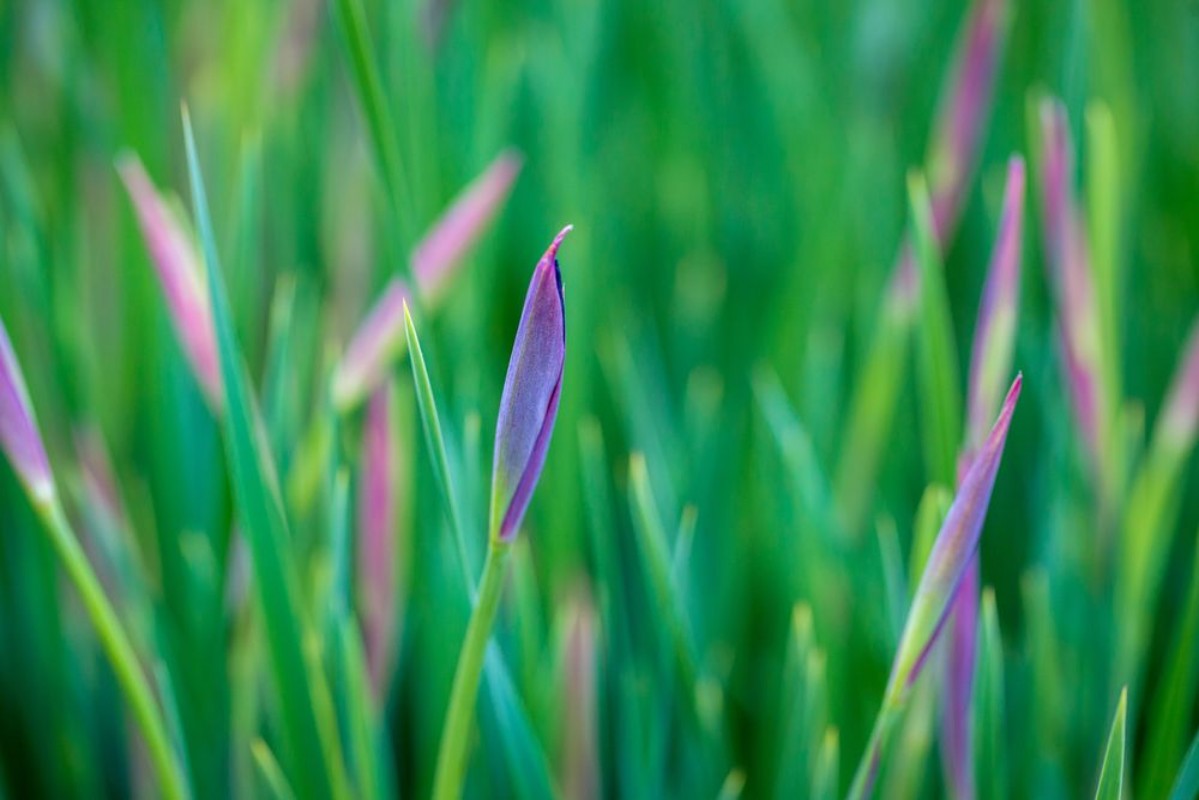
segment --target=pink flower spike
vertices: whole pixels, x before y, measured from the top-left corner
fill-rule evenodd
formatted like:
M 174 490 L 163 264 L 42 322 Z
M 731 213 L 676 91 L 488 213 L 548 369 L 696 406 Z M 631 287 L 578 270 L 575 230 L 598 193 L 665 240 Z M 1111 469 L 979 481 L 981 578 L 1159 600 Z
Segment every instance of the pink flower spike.
M 6 454 L 17 476 L 29 494 L 32 502 L 39 507 L 46 507 L 54 501 L 56 490 L 23 375 L 2 319 L 0 321 L 0 447 Z
M 344 410 L 353 407 L 373 390 L 384 378 L 392 360 L 405 346 L 403 312 L 404 304 L 412 298 L 407 284 L 401 278 L 393 278 L 386 287 L 382 295 L 354 335 L 334 373 L 332 388 L 334 404 Z
M 507 198 L 522 165 L 521 155 L 514 151 L 505 151 L 498 156 L 483 174 L 464 190 L 412 252 L 410 261 L 413 280 L 422 300 L 435 304 L 455 276 L 465 254 L 477 240 Z M 406 344 L 403 316 L 403 303 L 412 299 L 411 289 L 402 279 L 393 278 L 352 338 L 333 378 L 333 400 L 338 409 L 346 410 L 355 406 L 369 395 L 385 376 L 393 359 L 402 352 Z
M 935 237 L 943 252 L 956 234 L 966 190 L 976 169 L 993 104 L 995 83 L 1007 31 L 1007 0 L 976 0 L 959 38 L 954 66 L 939 102 L 934 123 L 934 136 L 930 144 L 927 167 Z M 915 313 L 919 298 L 919 274 L 910 240 L 904 240 L 887 291 L 889 309 L 904 319 Z
M 1176 372 L 1161 413 L 1154 438 L 1161 446 L 1177 451 L 1185 452 L 1194 443 L 1199 425 L 1199 318 L 1192 326 L 1182 360 Z
M 1100 364 L 1101 350 L 1099 322 L 1095 292 L 1085 237 L 1073 187 L 1074 153 L 1065 108 L 1055 100 L 1044 100 L 1039 108 L 1042 139 L 1041 200 L 1046 258 L 1055 295 L 1068 388 L 1077 426 L 1089 453 L 1099 467 L 1103 423 Z
M 508 196 L 523 164 L 522 156 L 512 149 L 500 154 L 479 177 L 466 187 L 413 250 L 411 260 L 413 279 L 424 300 L 431 303 L 444 291 L 462 258 L 494 218 Z
M 211 408 L 219 414 L 222 409 L 223 397 L 215 335 L 207 291 L 194 243 L 176 216 L 156 190 L 136 155 L 128 153 L 117 158 L 116 167 L 133 203 L 138 223 L 165 298 L 170 315 L 184 352 Z
M 396 525 L 397 511 L 396 482 L 400 461 L 396 443 L 391 384 L 385 381 L 369 400 L 365 425 L 363 463 L 359 493 L 359 515 L 358 569 L 362 590 L 362 627 L 372 694 L 378 704 L 383 702 L 389 685 L 393 663 L 397 615 L 396 556 Z

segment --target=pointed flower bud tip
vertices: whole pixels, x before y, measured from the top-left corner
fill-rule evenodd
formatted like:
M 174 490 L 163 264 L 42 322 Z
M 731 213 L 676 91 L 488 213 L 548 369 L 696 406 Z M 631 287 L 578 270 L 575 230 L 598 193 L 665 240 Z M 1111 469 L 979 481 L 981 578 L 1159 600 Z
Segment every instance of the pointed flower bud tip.
M 15 472 L 35 504 L 49 503 L 54 498 L 55 488 L 43 444 L 21 370 L 2 319 L 0 322 L 0 448 L 5 452 Z
M 492 484 L 491 531 L 501 541 L 511 541 L 520 525 L 544 463 L 559 405 L 566 342 L 564 298 L 561 277 L 556 256 L 562 241 L 572 228 L 568 226 L 559 233 L 535 268 L 518 328 L 503 390 L 497 420 Z

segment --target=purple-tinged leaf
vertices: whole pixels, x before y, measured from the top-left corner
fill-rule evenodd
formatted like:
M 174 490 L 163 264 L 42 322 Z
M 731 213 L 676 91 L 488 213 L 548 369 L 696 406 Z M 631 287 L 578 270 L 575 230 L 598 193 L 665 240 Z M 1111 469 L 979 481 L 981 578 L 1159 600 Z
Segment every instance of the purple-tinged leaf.
M 930 144 L 927 167 L 935 237 L 943 252 L 956 233 L 966 190 L 976 169 L 993 105 L 995 81 L 1007 31 L 1007 0 L 976 0 L 960 37 L 955 64 L 941 97 L 935 119 L 935 134 Z M 904 241 L 888 290 L 888 303 L 894 313 L 906 318 L 915 312 L 920 296 L 916 255 L 910 241 Z
M 1040 184 L 1043 234 L 1051 281 L 1054 291 L 1060 330 L 1060 339 L 1067 375 L 1067 383 L 1076 424 L 1090 456 L 1101 467 L 1104 412 L 1101 407 L 1101 339 L 1095 290 L 1085 237 L 1073 187 L 1074 154 L 1069 125 L 1064 107 L 1055 100 L 1044 100 L 1039 109 L 1042 141 Z
M 1010 369 L 1015 336 L 1020 285 L 1021 253 L 1025 184 L 1025 164 L 1019 156 L 1013 156 L 1009 162 L 1003 207 L 981 303 L 972 350 L 967 401 L 966 454 L 981 445 L 1001 400 L 1005 381 Z
M 558 409 L 566 348 L 565 310 L 561 276 L 556 255 L 561 242 L 572 226 L 568 226 L 559 233 L 537 265 L 527 295 L 515 340 L 503 390 L 497 420 L 492 481 L 490 528 L 493 537 L 506 542 L 514 537 L 524 515 L 544 463 Z
M 223 399 L 220 371 L 212 315 L 195 244 L 174 211 L 159 194 L 136 155 L 130 153 L 119 156 L 116 166 L 130 196 L 140 229 L 165 298 L 171 320 L 192 370 L 211 408 L 217 413 L 221 411 Z
M 1004 377 L 1009 373 L 1014 342 L 1018 304 L 1026 166 L 1019 156 L 1010 159 L 1002 213 L 979 312 L 971 358 L 965 440 L 959 463 L 959 481 L 965 476 L 1000 402 Z M 948 660 L 941 705 L 942 752 L 946 783 L 954 797 L 970 799 L 975 795 L 972 734 L 972 703 L 977 643 L 979 564 L 976 552 L 951 603 L 948 631 Z
M 914 597 L 888 689 L 889 694 L 902 693 L 914 682 L 947 617 L 950 600 L 964 576 L 970 561 L 976 551 L 1011 419 L 1022 386 L 1022 375 L 1017 375 L 1009 390 L 997 420 L 963 479 L 933 548 Z
M 2 320 L 0 320 L 0 448 L 4 451 L 17 475 L 35 505 L 47 505 L 53 502 L 56 489 L 21 369 Z
M 995 423 L 961 482 L 954 501 L 941 527 L 913 598 L 894 661 L 884 698 L 869 742 L 857 769 L 849 795 L 856 800 L 870 796 L 886 742 L 947 619 L 951 601 L 965 577 L 978 545 L 1015 406 L 1022 386 L 1022 376 L 1018 374 L 1011 386 Z
M 973 722 L 972 703 L 977 655 L 979 598 L 979 558 L 976 552 L 968 563 L 965 574 L 953 598 L 948 624 L 947 660 L 941 702 L 941 744 L 946 783 L 950 796 L 964 800 L 971 800 L 975 795 L 973 747 Z
M 398 502 L 396 491 L 400 461 L 397 447 L 391 385 L 385 382 L 373 395 L 368 406 L 364 434 L 363 466 L 359 500 L 358 574 L 361 582 L 362 624 L 368 671 L 373 695 L 377 703 L 385 697 L 393 664 L 396 627 L 397 593 L 396 563 L 397 557 L 396 523 Z
M 509 195 L 523 163 L 517 151 L 502 152 L 483 173 L 462 192 L 414 249 L 410 258 L 412 276 L 421 299 L 435 304 L 455 276 L 464 256 L 486 229 Z M 381 381 L 395 356 L 405 347 L 403 305 L 413 299 L 408 283 L 395 277 L 386 286 L 383 293 L 353 336 L 334 375 L 333 394 L 336 405 L 343 410 L 352 407 L 367 396 Z

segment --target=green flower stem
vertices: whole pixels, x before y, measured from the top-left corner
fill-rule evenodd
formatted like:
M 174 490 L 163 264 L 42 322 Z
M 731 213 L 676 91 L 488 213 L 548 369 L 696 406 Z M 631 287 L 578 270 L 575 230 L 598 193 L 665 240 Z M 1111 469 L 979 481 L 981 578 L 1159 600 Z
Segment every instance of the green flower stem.
M 510 545 L 492 538 L 488 550 L 475 604 L 460 653 L 443 730 L 434 784 L 433 800 L 457 800 L 461 795 L 465 776 L 467 749 L 475 707 L 475 703 L 487 646 L 497 613 Z
M 158 774 L 162 796 L 171 800 L 183 800 L 189 796 L 185 778 L 167 737 L 165 725 L 146 676 L 140 667 L 129 639 L 79 544 L 78 540 L 57 500 L 50 500 L 37 507 L 55 549 L 66 571 L 77 590 L 144 737 L 151 760 Z

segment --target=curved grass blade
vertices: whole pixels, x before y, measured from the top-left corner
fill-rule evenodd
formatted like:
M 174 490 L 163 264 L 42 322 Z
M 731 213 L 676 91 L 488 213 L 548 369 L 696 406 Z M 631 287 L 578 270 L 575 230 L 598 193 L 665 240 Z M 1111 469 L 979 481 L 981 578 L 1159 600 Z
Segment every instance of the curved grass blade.
M 1139 776 L 1139 797 L 1164 797 L 1185 746 L 1186 725 L 1199 687 L 1193 678 L 1199 657 L 1199 549 L 1196 549 L 1190 584 L 1181 623 L 1174 634 L 1173 649 L 1158 688 L 1148 719 L 1148 734 L 1142 763 L 1143 774 Z
M 981 800 L 1004 800 L 1008 797 L 1004 715 L 1005 702 L 1003 648 L 998 622 L 994 590 L 988 587 L 981 593 L 977 687 L 975 698 L 975 723 L 977 730 L 975 737 L 977 753 L 976 763 L 987 766 L 977 783 L 978 795 Z
M 261 738 L 256 738 L 251 743 L 251 751 L 253 759 L 261 784 L 262 796 L 270 797 L 274 800 L 296 800 L 296 796 L 276 758 L 268 745 Z
M 1120 800 L 1123 788 L 1126 735 L 1126 721 L 1127 689 L 1122 689 L 1109 737 L 1096 793 L 1096 800 Z
M 917 333 L 921 395 L 922 429 L 926 470 L 929 479 L 945 485 L 953 485 L 956 477 L 956 457 L 962 429 L 962 402 L 957 362 L 957 352 L 940 254 L 934 226 L 933 212 L 926 182 L 917 172 L 908 177 L 908 190 L 915 252 L 920 276 L 920 312 Z
M 400 152 L 397 130 L 386 99 L 361 0 L 334 0 L 333 15 L 344 35 L 349 52 L 354 86 L 366 117 L 372 144 L 393 215 L 393 221 L 398 227 L 402 242 L 412 242 L 414 238 L 412 204 L 408 195 Z M 403 268 L 406 272 L 410 268 L 405 260 Z
M 346 785 L 342 765 L 326 762 L 312 688 L 324 677 L 312 674 L 302 641 L 307 624 L 300 599 L 295 565 L 291 558 L 291 540 L 284 514 L 275 469 L 266 446 L 265 433 L 236 342 L 190 119 L 184 108 L 183 123 L 193 203 L 207 271 L 210 300 L 216 332 L 226 414 L 223 424 L 237 500 L 251 552 L 264 618 L 276 691 L 283 716 L 283 729 L 290 768 L 307 797 L 344 796 Z
M 406 302 L 403 307 L 405 327 L 419 411 L 427 448 L 434 461 L 455 537 L 455 543 L 469 595 L 473 598 L 475 589 L 472 566 L 469 559 L 456 491 L 437 405 L 419 339 Z

